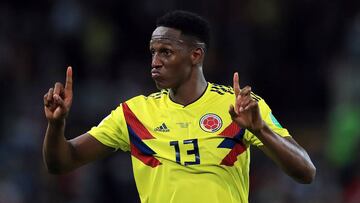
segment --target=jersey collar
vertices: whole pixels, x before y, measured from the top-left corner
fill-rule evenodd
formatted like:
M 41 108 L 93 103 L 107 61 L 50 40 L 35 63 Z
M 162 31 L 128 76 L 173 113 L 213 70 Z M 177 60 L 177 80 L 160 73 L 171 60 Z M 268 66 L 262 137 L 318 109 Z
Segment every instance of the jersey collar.
M 207 82 L 207 86 L 205 90 L 199 98 L 193 102 L 187 105 L 185 105 L 179 104 L 171 100 L 170 95 L 171 94 L 167 94 L 166 99 L 167 102 L 170 107 L 176 108 L 187 109 L 192 108 L 198 106 L 202 104 L 206 98 L 206 96 L 210 90 L 211 88 L 211 83 Z

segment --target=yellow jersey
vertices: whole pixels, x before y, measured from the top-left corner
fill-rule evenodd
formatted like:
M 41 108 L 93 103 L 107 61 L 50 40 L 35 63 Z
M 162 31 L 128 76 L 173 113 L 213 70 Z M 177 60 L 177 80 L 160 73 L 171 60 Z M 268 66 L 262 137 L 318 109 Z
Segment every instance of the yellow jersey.
M 172 102 L 167 89 L 147 96 L 137 96 L 121 104 L 97 126 L 92 128 L 89 133 L 104 145 L 125 151 L 130 151 L 132 158 L 132 162 L 135 180 L 139 194 L 142 203 L 248 203 L 249 182 L 250 145 L 261 146 L 261 141 L 248 130 L 242 129 L 233 122 L 228 112 L 230 104 L 234 104 L 235 98 L 233 88 L 208 82 L 206 90 L 200 98 L 191 104 L 185 106 Z M 270 109 L 263 99 L 251 92 L 253 99 L 257 100 L 262 118 L 273 131 L 283 137 L 290 136 L 287 130 L 280 125 L 272 114 Z

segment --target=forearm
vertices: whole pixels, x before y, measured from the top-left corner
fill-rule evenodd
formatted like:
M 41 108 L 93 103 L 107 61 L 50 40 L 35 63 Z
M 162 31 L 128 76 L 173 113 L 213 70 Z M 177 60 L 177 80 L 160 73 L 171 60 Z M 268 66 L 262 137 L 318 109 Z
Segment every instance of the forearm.
M 72 148 L 70 143 L 66 139 L 64 135 L 65 127 L 65 120 L 55 123 L 48 123 L 43 145 L 43 156 L 45 164 L 47 168 L 50 173 L 62 173 L 67 171 L 71 168 L 72 158 Z
M 304 149 L 296 143 L 293 139 L 289 138 L 287 139 L 280 136 L 275 133 L 266 125 L 260 130 L 254 133 L 262 142 L 264 144 L 261 148 L 264 152 L 274 160 L 278 166 L 282 168 L 288 175 L 292 177 L 299 182 L 304 183 L 311 183 L 315 176 L 316 170 L 310 158 Z

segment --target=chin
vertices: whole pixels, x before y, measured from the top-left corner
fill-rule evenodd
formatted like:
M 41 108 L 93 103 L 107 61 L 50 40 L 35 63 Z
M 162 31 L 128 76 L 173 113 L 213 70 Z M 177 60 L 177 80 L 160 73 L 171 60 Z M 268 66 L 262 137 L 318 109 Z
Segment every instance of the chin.
M 173 87 L 171 84 L 167 83 L 163 80 L 154 80 L 155 84 L 157 88 L 157 89 L 161 90 L 164 89 L 168 89 Z
M 165 89 L 170 88 L 160 82 L 156 82 L 155 80 L 155 84 L 158 90 L 159 90 Z
M 165 89 L 164 88 L 156 84 L 156 88 L 159 90 Z

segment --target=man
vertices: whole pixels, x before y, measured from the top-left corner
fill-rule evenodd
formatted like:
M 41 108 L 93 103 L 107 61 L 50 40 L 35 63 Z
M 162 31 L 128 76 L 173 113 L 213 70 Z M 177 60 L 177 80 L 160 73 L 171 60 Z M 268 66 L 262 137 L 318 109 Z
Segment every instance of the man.
M 110 154 L 119 149 L 131 152 L 134 174 L 141 202 L 167 203 L 172 202 L 227 202 L 248 202 L 249 178 L 250 144 L 258 147 L 289 175 L 301 183 L 311 183 L 315 175 L 315 168 L 306 152 L 275 119 L 265 101 L 253 93 L 249 86 L 240 89 L 238 73 L 233 74 L 233 88 L 206 82 L 202 70 L 206 49 L 209 43 L 209 27 L 207 21 L 195 14 L 183 11 L 173 11 L 160 18 L 150 40 L 150 51 L 152 55 L 151 75 L 160 91 L 148 96 L 138 96 L 122 103 L 96 127 L 84 134 L 71 140 L 66 140 L 64 135 L 65 121 L 72 103 L 72 70 L 70 66 L 67 70 L 65 87 L 59 82 L 44 96 L 45 113 L 48 123 L 43 149 L 45 163 L 50 173 L 63 173 Z

